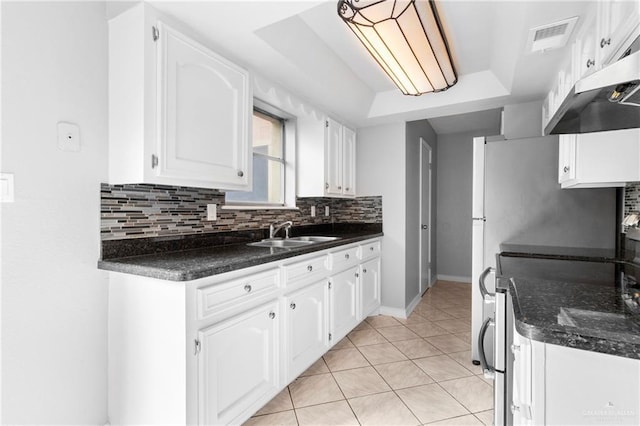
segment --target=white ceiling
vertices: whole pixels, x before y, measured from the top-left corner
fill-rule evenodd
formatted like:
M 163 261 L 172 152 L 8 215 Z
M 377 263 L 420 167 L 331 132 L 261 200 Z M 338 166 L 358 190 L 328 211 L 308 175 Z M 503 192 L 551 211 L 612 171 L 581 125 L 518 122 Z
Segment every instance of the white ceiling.
M 287 1 L 157 1 L 150 1 L 157 8 L 190 26 L 222 54 L 290 90 L 302 99 L 348 123 L 359 127 L 384 122 L 430 118 L 498 108 L 508 104 L 542 99 L 553 84 L 554 77 L 570 47 L 534 54 L 525 52 L 528 29 L 585 13 L 588 1 L 469 1 L 441 0 L 436 2 L 459 77 L 459 82 L 448 91 L 414 97 L 404 96 L 390 81 L 337 14 L 336 1 L 291 0 Z M 440 132 L 450 131 L 441 127 Z M 582 24 L 579 19 L 576 29 Z

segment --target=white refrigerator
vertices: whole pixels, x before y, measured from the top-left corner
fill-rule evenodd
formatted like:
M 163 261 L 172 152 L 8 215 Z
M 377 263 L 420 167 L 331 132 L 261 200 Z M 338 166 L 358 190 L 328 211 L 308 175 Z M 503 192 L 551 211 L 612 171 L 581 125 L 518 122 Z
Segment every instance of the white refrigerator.
M 553 136 L 509 140 L 499 137 L 478 137 L 473 139 L 472 232 L 472 360 L 479 361 L 477 337 L 484 318 L 492 312 L 494 307 L 490 306 L 485 310 L 478 283 L 482 271 L 489 267 L 495 267 L 496 255 L 500 250 L 500 244 L 504 242 L 521 244 L 572 247 L 615 248 L 616 197 L 614 188 L 561 189 L 558 183 L 558 138 Z M 493 361 L 490 342 L 494 339 L 491 329 L 486 338 L 486 349 L 489 362 Z M 494 293 L 494 274 L 486 277 L 487 291 Z

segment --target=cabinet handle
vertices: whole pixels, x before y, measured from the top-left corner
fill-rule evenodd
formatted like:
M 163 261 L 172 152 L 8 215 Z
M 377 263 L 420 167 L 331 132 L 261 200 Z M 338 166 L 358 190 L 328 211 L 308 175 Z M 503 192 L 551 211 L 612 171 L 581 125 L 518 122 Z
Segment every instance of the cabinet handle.
M 588 59 L 586 63 L 587 68 L 589 68 L 595 65 L 595 60 L 589 59 Z
M 291 309 L 294 310 L 296 309 L 296 305 L 295 303 L 291 303 L 290 306 Z
M 363 273 L 365 273 L 366 275 L 367 271 L 366 269 L 365 269 L 363 269 Z
M 275 319 L 276 315 L 275 312 L 270 312 L 269 314 L 269 318 L 271 319 Z
M 563 166 L 565 167 L 563 169 L 564 173 L 566 173 L 571 169 L 567 166 Z
M 154 154 L 153 153 L 151 160 L 151 165 L 152 169 L 158 166 L 158 157 Z
M 313 268 L 312 264 L 311 266 L 310 264 L 307 268 L 308 271 L 311 272 L 312 272 Z
M 347 261 L 350 257 L 348 253 L 346 255 L 345 253 L 345 258 Z
M 247 283 L 244 287 L 244 290 L 248 293 L 250 293 L 252 290 L 252 286 L 248 284 Z
M 605 41 L 605 38 L 602 38 L 600 42 L 600 47 L 603 48 L 604 48 L 605 45 L 610 45 L 611 43 L 611 38 L 607 38 Z
M 152 29 L 152 37 L 154 42 L 158 40 L 159 38 L 159 31 L 157 27 L 153 26 Z
M 243 177 L 244 175 L 243 170 L 242 172 L 241 170 L 237 172 L 237 174 L 239 177 Z
M 329 183 L 325 183 L 325 189 L 329 189 Z

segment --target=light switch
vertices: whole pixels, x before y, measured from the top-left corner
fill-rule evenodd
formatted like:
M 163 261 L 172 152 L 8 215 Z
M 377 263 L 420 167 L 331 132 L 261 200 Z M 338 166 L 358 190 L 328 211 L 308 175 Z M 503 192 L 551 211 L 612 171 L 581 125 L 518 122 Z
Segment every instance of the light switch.
M 58 144 L 58 148 L 63 151 L 77 152 L 80 151 L 80 139 L 79 128 L 76 124 L 67 122 L 57 122 Z
M 217 220 L 217 205 L 215 204 L 208 204 L 207 207 L 207 220 L 209 221 L 213 221 Z
M 14 202 L 14 175 L 10 173 L 0 173 L 0 202 Z
M 315 217 L 316 215 L 316 206 L 311 206 L 310 211 L 310 213 L 311 217 Z

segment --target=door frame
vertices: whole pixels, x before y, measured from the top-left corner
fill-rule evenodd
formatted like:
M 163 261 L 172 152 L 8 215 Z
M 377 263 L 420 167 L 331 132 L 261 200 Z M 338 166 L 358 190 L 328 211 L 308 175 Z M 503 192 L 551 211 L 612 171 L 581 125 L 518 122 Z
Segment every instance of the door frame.
M 432 270 L 431 266 L 432 254 L 432 249 L 431 245 L 432 237 L 432 200 L 433 186 L 432 163 L 432 149 L 423 137 L 419 137 L 420 149 L 419 184 L 419 231 L 420 235 L 419 244 L 419 294 L 423 295 L 431 285 L 432 277 Z M 428 155 L 429 172 L 429 177 L 428 200 L 427 204 L 428 208 L 428 227 L 427 231 L 428 249 L 428 274 L 426 286 L 423 288 L 424 277 L 423 276 L 423 254 L 424 250 L 423 246 L 422 229 L 421 230 L 422 222 L 424 198 L 423 183 L 423 159 L 424 155 Z

